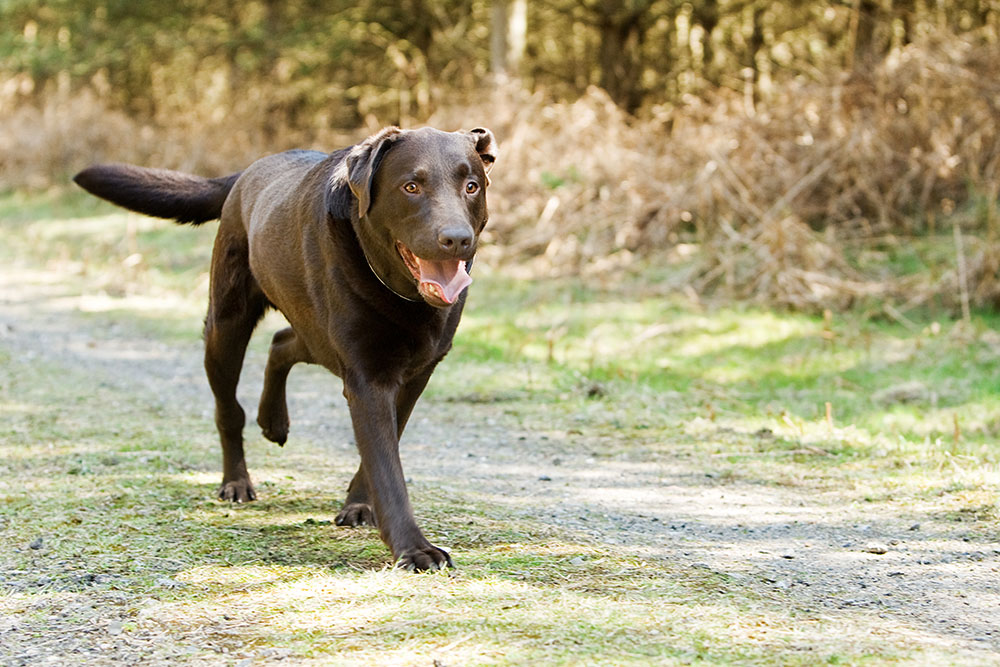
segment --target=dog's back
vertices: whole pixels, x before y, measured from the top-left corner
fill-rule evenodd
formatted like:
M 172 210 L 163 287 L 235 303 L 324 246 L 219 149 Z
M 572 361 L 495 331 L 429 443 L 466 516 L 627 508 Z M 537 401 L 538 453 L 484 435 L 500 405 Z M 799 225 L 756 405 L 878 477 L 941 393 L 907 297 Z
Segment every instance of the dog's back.
M 289 150 L 259 159 L 249 166 L 240 176 L 234 188 L 226 215 L 237 215 L 242 221 L 249 234 L 251 227 L 261 227 L 270 220 L 291 218 L 298 219 L 314 201 L 322 201 L 327 189 L 324 184 L 330 178 L 320 164 L 330 158 L 329 154 L 306 150 Z

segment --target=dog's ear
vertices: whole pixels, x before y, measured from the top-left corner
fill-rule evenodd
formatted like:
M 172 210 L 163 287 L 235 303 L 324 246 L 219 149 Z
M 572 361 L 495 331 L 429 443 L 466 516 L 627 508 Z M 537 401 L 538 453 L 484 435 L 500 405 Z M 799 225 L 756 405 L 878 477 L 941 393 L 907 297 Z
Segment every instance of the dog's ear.
M 487 185 L 489 184 L 489 180 L 488 176 L 494 165 L 497 155 L 497 147 L 493 134 L 489 129 L 483 128 L 477 128 L 470 130 L 469 134 L 475 142 L 475 149 L 482 161 L 487 175 Z
M 345 159 L 348 185 L 358 201 L 358 218 L 365 218 L 371 203 L 371 195 L 372 187 L 378 166 L 382 158 L 392 143 L 402 132 L 398 127 L 390 126 L 381 130 L 353 148 Z

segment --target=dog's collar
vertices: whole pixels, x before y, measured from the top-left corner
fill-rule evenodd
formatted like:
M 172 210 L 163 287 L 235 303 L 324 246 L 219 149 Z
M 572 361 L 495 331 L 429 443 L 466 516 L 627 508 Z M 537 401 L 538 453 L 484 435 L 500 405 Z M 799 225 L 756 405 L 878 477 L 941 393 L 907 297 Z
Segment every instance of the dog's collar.
M 383 286 L 399 298 L 412 303 L 424 302 L 422 298 L 416 298 L 416 299 L 405 296 L 399 293 L 395 290 L 380 276 L 366 256 L 365 257 L 366 261 L 372 273 Z

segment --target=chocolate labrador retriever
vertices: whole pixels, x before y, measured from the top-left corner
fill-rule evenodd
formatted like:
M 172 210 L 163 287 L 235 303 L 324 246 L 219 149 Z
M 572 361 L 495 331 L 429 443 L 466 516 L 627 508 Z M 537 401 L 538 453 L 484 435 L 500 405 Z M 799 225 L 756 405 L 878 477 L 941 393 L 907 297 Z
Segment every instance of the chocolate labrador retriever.
M 221 219 L 212 255 L 210 296 L 205 328 L 205 368 L 216 402 L 215 418 L 223 450 L 223 478 L 218 497 L 237 503 L 256 498 L 245 463 L 242 432 L 246 416 L 235 395 L 248 340 L 267 308 L 278 308 L 292 326 L 273 335 L 257 417 L 266 438 L 283 445 L 290 427 L 284 391 L 290 367 L 299 362 L 321 364 L 342 379 L 361 461 L 336 522 L 339 526 L 376 525 L 399 567 L 422 571 L 451 565 L 450 555 L 425 539 L 412 513 L 398 451 L 399 437 L 436 364 L 447 354 L 462 312 L 479 235 L 488 221 L 486 186 L 496 155 L 494 135 L 484 128 L 450 134 L 429 128 L 407 131 L 390 126 L 355 146 L 328 154 L 298 149 L 259 159 L 241 173 L 214 179 L 128 165 L 94 165 L 73 178 L 90 193 L 137 212 L 194 224 Z

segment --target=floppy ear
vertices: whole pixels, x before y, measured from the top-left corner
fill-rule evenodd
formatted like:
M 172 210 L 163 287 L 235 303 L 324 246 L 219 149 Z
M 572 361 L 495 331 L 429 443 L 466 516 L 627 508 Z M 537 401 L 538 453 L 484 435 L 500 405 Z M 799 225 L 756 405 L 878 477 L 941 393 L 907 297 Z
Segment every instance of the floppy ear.
M 371 203 L 371 193 L 373 181 L 379 164 L 384 154 L 390 146 L 393 140 L 401 134 L 401 130 L 395 126 L 390 126 L 369 137 L 361 143 L 354 147 L 345 159 L 348 185 L 358 201 L 358 215 L 360 219 L 366 216 Z
M 477 128 L 470 130 L 469 134 L 475 141 L 475 148 L 483 163 L 487 177 L 487 185 L 489 185 L 489 180 L 488 176 L 495 162 L 497 155 L 497 147 L 493 134 L 489 129 L 483 128 Z

